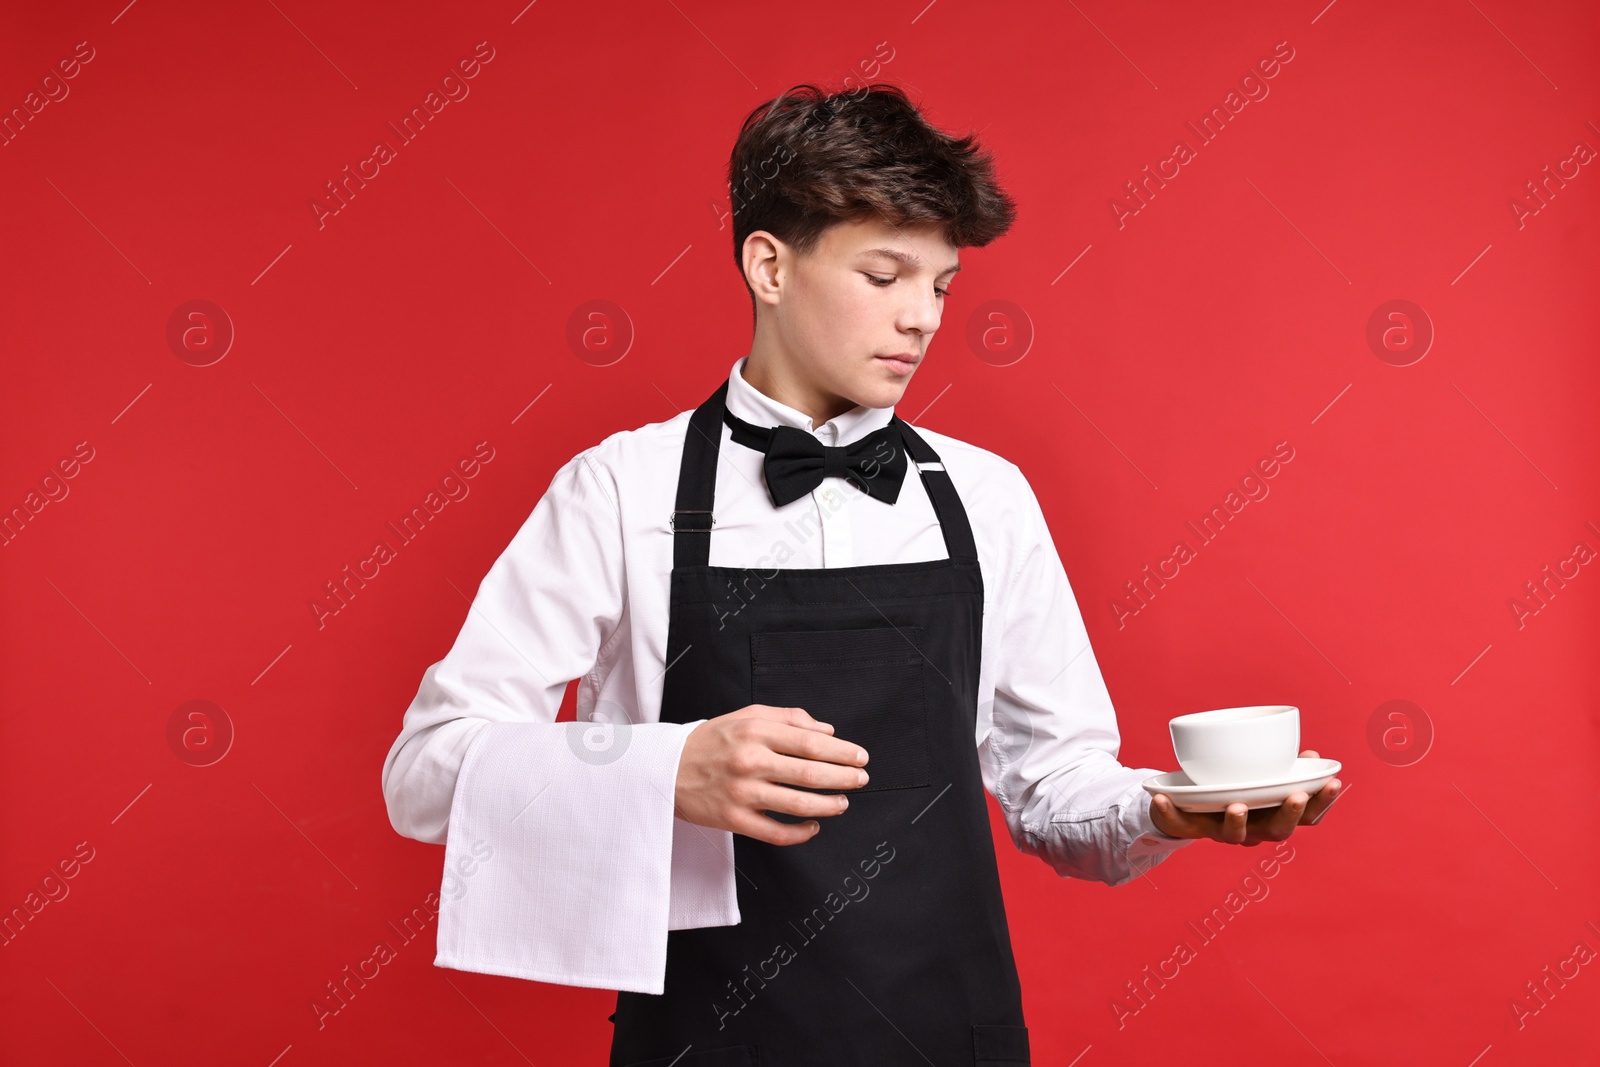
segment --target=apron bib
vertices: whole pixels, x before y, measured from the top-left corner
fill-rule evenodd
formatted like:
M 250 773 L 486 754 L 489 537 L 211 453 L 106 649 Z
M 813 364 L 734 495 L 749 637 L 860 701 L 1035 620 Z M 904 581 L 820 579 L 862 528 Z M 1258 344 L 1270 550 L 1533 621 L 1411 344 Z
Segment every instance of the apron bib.
M 938 1067 L 1018 1067 L 1031 1061 L 975 740 L 984 587 L 970 524 L 952 481 L 943 469 L 919 470 L 944 534 L 949 558 L 900 564 L 763 570 L 708 565 L 716 471 L 728 382 L 694 412 L 685 439 L 677 490 L 662 722 L 691 722 L 758 704 L 802 708 L 869 752 L 867 786 L 845 791 L 851 804 L 842 814 L 819 817 L 820 832 L 808 842 L 784 847 L 733 834 L 740 924 L 669 932 L 663 995 L 618 992 L 610 1067 L 863 1067 L 930 1062 Z M 913 463 L 938 463 L 940 457 L 897 415 L 891 421 Z M 801 817 L 768 812 L 781 822 L 801 823 Z

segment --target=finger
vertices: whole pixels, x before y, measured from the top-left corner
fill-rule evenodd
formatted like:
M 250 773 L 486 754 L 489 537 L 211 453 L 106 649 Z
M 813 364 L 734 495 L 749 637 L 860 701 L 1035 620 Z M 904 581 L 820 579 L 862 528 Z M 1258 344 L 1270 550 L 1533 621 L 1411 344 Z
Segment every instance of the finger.
M 1227 805 L 1222 823 L 1220 840 L 1235 844 L 1243 844 L 1247 838 L 1249 808 L 1242 802 L 1234 802 Z
M 1338 778 L 1333 778 L 1319 791 L 1308 806 L 1302 821 L 1308 825 L 1315 825 L 1339 797 L 1343 795 L 1344 789 L 1342 782 Z
M 1314 750 L 1307 749 L 1299 753 L 1299 755 L 1304 758 L 1318 758 L 1318 753 Z
M 1271 840 L 1284 840 L 1292 834 L 1295 826 L 1299 824 L 1310 798 L 1306 791 L 1300 790 L 1293 793 L 1281 803 L 1277 809 L 1271 809 L 1271 813 L 1264 823 L 1262 837 Z
M 815 820 L 797 823 L 787 823 L 748 811 L 743 811 L 732 820 L 732 831 L 773 845 L 786 846 L 800 844 L 810 840 L 820 831 L 820 822 Z
M 816 793 L 769 783 L 762 783 L 745 794 L 749 799 L 740 801 L 741 805 L 757 811 L 767 811 L 808 818 L 829 817 L 843 813 L 849 807 L 849 798 L 840 793 Z
M 803 708 L 793 707 L 774 707 L 766 705 L 758 705 L 758 707 L 767 708 L 779 713 L 777 716 L 768 716 L 788 725 L 803 729 L 832 734 L 833 730 L 833 725 L 818 720 Z
M 816 731 L 778 723 L 762 733 L 762 738 L 771 750 L 781 754 L 853 767 L 863 767 L 869 758 L 866 750 L 853 742 Z
M 1153 800 L 1163 818 L 1178 831 L 1174 836 L 1202 838 L 1217 838 L 1219 817 L 1212 813 L 1191 813 L 1180 810 L 1167 794 L 1159 793 L 1154 795 Z
M 1163 831 L 1171 833 L 1175 836 L 1181 836 L 1189 829 L 1187 814 L 1179 810 L 1166 794 L 1158 793 L 1152 795 L 1152 808 L 1167 824 L 1172 829 Z
M 863 767 L 843 766 L 834 762 L 800 758 L 774 753 L 771 758 L 771 767 L 761 776 L 771 782 L 814 789 L 857 789 L 869 783 L 870 775 Z

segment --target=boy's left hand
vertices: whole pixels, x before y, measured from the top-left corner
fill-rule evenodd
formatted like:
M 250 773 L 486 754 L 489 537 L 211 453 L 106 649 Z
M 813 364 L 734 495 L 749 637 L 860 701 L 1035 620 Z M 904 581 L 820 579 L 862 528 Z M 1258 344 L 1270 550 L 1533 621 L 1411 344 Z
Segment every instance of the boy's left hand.
M 1210 838 L 1227 843 L 1254 846 L 1267 841 L 1280 841 L 1288 838 L 1299 824 L 1315 824 L 1343 791 L 1341 781 L 1334 776 L 1316 794 L 1309 796 L 1304 790 L 1293 792 L 1279 807 L 1250 810 L 1242 801 L 1229 804 L 1225 812 L 1188 812 L 1179 810 L 1167 794 L 1156 794 L 1151 799 L 1150 815 L 1157 828 L 1173 837 L 1190 838 Z M 1318 753 L 1312 749 L 1300 752 L 1301 757 L 1316 758 Z

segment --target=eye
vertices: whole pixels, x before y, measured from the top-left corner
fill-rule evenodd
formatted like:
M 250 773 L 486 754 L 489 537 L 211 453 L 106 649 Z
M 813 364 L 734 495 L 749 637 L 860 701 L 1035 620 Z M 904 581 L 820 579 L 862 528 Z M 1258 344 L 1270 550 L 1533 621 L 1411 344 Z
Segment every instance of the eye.
M 864 274 L 864 276 L 878 287 L 886 287 L 892 284 L 897 280 L 894 277 L 882 278 L 869 274 Z M 949 295 L 949 289 L 941 289 L 936 287 L 935 291 L 938 296 L 942 298 Z

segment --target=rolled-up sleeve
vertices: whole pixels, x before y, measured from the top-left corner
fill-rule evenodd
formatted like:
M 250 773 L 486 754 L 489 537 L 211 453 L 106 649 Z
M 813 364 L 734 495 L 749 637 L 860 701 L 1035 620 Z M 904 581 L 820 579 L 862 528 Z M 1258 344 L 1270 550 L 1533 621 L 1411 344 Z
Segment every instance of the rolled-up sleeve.
M 391 825 L 404 837 L 445 845 L 436 965 L 565 984 L 662 993 L 672 871 L 673 807 L 678 760 L 693 723 L 555 721 L 568 682 L 588 674 L 624 616 L 627 590 L 616 483 L 589 449 L 566 463 L 479 587 L 449 653 L 427 669 L 383 766 L 382 785 Z
M 1140 784 L 1159 769 L 1124 767 L 1117 759 L 1121 741 L 1115 714 L 1079 608 L 1036 497 L 1022 472 L 1014 467 L 1020 512 L 1014 562 L 1004 594 L 1001 648 L 997 651 L 991 729 L 979 751 L 986 784 L 999 803 L 1014 843 L 1023 852 L 1041 859 L 1062 875 L 1120 885 L 1140 875 L 1195 839 L 1171 837 L 1156 828 L 1149 815 L 1149 795 Z

